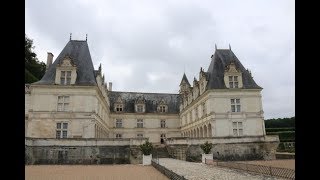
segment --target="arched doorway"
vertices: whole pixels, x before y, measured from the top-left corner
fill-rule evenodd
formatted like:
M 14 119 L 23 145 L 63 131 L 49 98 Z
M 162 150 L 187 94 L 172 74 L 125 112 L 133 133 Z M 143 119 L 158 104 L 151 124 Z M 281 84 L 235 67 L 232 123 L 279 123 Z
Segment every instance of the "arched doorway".
M 166 136 L 165 134 L 161 134 L 160 139 L 161 144 L 163 144 L 165 142 Z

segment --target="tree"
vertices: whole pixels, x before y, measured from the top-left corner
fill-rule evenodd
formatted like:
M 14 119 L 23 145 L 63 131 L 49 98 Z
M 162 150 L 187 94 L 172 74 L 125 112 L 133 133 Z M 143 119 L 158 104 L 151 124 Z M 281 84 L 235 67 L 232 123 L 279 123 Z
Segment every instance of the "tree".
M 291 127 L 295 127 L 295 117 L 290 117 L 292 118 L 285 118 L 271 119 L 265 120 L 265 127 L 268 128 L 282 128 Z
M 153 149 L 153 147 L 152 143 L 151 143 L 148 141 L 147 140 L 144 144 L 140 145 L 140 148 L 143 154 L 146 155 L 150 155 Z
M 208 141 L 204 142 L 206 143 L 200 145 L 201 148 L 205 154 L 209 154 L 213 146 L 213 144 L 212 143 L 208 143 Z
M 43 76 L 46 70 L 46 64 L 42 62 L 39 62 L 39 61 L 36 54 L 33 50 L 34 48 L 33 44 L 33 40 L 27 37 L 27 35 L 25 35 L 25 83 L 32 83 L 40 80 Z

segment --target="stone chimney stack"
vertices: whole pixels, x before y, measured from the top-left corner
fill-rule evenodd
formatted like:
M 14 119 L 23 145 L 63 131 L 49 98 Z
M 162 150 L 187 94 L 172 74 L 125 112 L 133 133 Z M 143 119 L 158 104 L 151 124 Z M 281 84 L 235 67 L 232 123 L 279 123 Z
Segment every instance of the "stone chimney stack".
M 109 91 L 112 91 L 112 82 L 109 82 Z
M 53 57 L 54 55 L 50 52 L 48 52 L 47 59 L 46 71 L 47 70 L 48 70 L 50 66 L 51 66 L 53 61 Z

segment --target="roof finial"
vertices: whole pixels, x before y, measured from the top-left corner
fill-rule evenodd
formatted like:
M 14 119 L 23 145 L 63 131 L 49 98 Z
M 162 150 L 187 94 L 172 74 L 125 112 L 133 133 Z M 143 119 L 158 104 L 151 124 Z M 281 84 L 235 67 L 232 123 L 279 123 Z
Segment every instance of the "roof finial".
M 87 33 L 86 35 L 86 42 L 87 40 Z
M 231 50 L 231 46 L 229 42 L 229 50 Z
M 217 50 L 217 45 L 215 43 L 215 50 Z
M 70 33 L 70 40 L 71 42 L 72 34 L 72 33 Z

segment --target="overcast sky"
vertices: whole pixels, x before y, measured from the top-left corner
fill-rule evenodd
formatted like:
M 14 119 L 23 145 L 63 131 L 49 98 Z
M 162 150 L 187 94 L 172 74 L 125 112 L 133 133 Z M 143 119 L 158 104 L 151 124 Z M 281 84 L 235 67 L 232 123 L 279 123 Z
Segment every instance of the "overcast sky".
M 210 57 L 214 52 L 214 45 L 217 44 L 218 49 L 228 49 L 230 42 L 232 50 L 245 67 L 250 70 L 257 84 L 263 87 L 262 94 L 265 119 L 272 118 L 295 116 L 295 5 L 293 0 L 207 0 L 180 0 L 149 0 L 143 1 L 115 0 L 111 1 L 83 0 L 26 0 L 25 15 L 25 28 L 27 36 L 34 41 L 35 51 L 40 61 L 46 62 L 47 52 L 52 52 L 56 58 L 69 40 L 70 32 L 74 40 L 85 40 L 87 33 L 89 47 L 95 69 L 97 69 L 100 63 L 107 82 L 113 82 L 113 90 L 120 91 L 178 93 L 180 80 L 185 72 L 191 84 L 195 76 L 198 80 L 200 67 L 207 70 L 210 63 Z

